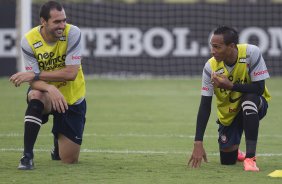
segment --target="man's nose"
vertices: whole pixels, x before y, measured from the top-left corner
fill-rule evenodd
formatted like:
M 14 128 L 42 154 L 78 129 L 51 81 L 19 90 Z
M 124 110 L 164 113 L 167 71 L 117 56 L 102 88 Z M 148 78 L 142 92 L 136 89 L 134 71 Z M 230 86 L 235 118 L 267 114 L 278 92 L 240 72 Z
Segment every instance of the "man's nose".
M 215 50 L 211 48 L 210 54 L 211 53 L 213 56 L 215 54 Z
M 66 22 L 62 21 L 61 23 L 60 21 L 59 27 L 63 29 L 65 28 L 66 24 Z

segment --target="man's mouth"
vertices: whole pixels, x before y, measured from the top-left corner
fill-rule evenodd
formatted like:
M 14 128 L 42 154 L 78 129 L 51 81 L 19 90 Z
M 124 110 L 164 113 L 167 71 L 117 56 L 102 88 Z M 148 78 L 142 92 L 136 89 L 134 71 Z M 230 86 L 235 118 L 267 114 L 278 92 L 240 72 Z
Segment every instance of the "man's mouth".
M 63 35 L 63 30 L 61 29 L 57 30 L 56 29 L 56 33 L 61 35 L 62 33 Z

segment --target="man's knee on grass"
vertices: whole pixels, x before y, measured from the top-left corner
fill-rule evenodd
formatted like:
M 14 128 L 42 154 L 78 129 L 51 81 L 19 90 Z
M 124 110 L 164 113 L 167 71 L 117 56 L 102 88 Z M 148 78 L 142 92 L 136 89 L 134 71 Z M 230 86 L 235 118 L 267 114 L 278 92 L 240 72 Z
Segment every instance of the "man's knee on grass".
M 220 160 L 222 165 L 232 165 L 236 164 L 238 152 L 238 149 L 230 152 L 228 152 L 220 151 Z
M 79 155 L 80 151 L 80 145 L 72 141 L 64 135 L 60 134 L 59 137 L 58 141 L 59 145 L 59 155 L 61 159 L 62 162 L 68 164 L 74 164 L 78 162 Z

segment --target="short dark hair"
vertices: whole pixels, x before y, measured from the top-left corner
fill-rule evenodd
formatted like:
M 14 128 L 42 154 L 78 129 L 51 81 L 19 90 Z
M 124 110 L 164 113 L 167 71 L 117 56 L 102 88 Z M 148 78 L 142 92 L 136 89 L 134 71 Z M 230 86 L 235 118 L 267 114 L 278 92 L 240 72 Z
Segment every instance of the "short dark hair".
M 49 1 L 47 2 L 41 6 L 39 16 L 40 14 L 40 18 L 42 17 L 45 21 L 49 21 L 48 20 L 50 17 L 50 11 L 53 9 L 55 9 L 59 11 L 62 11 L 63 7 L 59 2 L 53 1 Z
M 214 35 L 223 35 L 224 42 L 227 46 L 228 45 L 232 43 L 237 44 L 239 43 L 239 39 L 238 32 L 233 28 L 226 26 L 222 25 L 224 26 L 221 26 L 217 27 L 214 31 Z

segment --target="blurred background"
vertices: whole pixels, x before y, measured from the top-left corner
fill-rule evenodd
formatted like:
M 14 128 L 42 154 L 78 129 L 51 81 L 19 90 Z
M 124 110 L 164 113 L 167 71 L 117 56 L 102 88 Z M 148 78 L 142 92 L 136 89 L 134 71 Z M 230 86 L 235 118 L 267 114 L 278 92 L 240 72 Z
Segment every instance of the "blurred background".
M 282 63 L 281 59 L 282 47 L 282 28 L 281 24 L 282 12 L 282 0 L 65 0 L 60 2 L 64 5 L 67 16 L 67 22 L 79 26 L 82 32 L 83 60 L 83 67 L 86 75 L 118 77 L 143 76 L 174 77 L 192 77 L 201 75 L 204 64 L 210 56 L 209 49 L 209 38 L 213 29 L 219 25 L 226 25 L 235 27 L 240 32 L 240 43 L 251 43 L 260 46 L 271 76 L 282 76 Z M 39 10 L 43 0 L 0 0 L 0 76 L 8 76 L 23 69 L 18 45 L 21 38 L 30 28 L 39 25 Z

